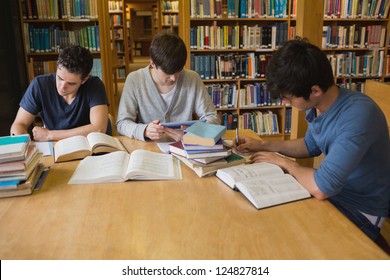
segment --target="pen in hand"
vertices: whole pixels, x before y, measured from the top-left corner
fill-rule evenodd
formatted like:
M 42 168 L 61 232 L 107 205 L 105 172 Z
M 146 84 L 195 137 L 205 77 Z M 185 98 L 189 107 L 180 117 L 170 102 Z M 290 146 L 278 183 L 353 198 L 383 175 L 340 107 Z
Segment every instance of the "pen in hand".
M 239 146 L 240 142 L 239 141 L 239 135 L 238 128 L 236 128 L 236 146 Z

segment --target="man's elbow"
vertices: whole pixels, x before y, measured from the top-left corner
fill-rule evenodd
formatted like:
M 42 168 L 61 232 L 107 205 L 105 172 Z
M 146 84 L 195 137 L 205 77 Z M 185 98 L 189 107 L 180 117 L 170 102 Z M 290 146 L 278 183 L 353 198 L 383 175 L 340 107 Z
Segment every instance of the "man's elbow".
M 319 190 L 315 191 L 313 194 L 312 192 L 312 196 L 319 200 L 326 200 L 329 196 L 325 194 Z

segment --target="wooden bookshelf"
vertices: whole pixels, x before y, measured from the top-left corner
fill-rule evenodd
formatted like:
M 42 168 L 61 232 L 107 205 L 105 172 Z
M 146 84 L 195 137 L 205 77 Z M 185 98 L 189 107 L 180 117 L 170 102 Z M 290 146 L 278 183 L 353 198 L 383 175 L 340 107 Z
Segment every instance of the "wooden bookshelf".
M 120 82 L 124 82 L 126 77 L 129 72 L 129 52 L 128 47 L 129 47 L 127 34 L 128 34 L 126 21 L 125 6 L 125 0 L 108 1 L 109 12 L 110 20 L 110 29 L 111 49 L 113 53 L 112 58 L 113 59 L 114 83 Z
M 180 16 L 179 11 L 180 1 L 176 0 L 160 0 L 159 7 L 158 16 L 159 14 L 159 31 L 168 30 L 177 34 L 179 34 L 179 20 Z
M 186 67 L 194 70 L 199 73 L 211 95 L 216 109 L 223 118 L 223 124 L 227 125 L 228 129 L 233 129 L 237 126 L 242 129 L 252 129 L 262 137 L 268 139 L 283 140 L 289 138 L 291 120 L 290 116 L 291 108 L 282 103 L 281 99 L 271 100 L 265 84 L 265 70 L 267 63 L 275 50 L 291 36 L 290 32 L 294 30 L 295 20 L 291 18 L 289 11 L 290 1 L 278 1 L 279 6 L 264 12 L 251 7 L 240 10 L 240 1 L 230 1 L 226 0 L 218 1 L 204 1 L 199 5 L 197 1 L 184 1 L 182 7 L 184 28 L 180 33 L 188 48 L 188 59 Z M 271 121 L 271 130 L 265 128 L 269 125 Z M 267 5 L 276 2 L 268 0 Z
M 50 2 L 36 0 L 19 0 L 20 18 L 23 32 L 24 58 L 29 74 L 30 81 L 37 75 L 55 72 L 55 63 L 58 57 L 59 52 L 66 46 L 72 44 L 78 44 L 87 48 L 92 52 L 94 59 L 94 67 L 92 70 L 92 74 L 100 77 L 105 85 L 108 99 L 110 104 L 109 110 L 111 114 L 116 115 L 116 110 L 114 96 L 112 66 L 114 64 L 110 44 L 110 26 L 108 6 L 107 1 L 95 0 L 91 0 L 75 1 L 77 0 L 50 1 L 51 5 L 45 5 Z
M 324 0 L 324 15 L 321 47 L 327 54 L 332 66 L 336 82 L 339 86 L 350 88 L 364 92 L 365 84 L 365 80 L 372 80 L 385 81 L 387 69 L 388 45 L 389 36 L 388 29 L 389 22 L 388 17 L 388 10 L 386 13 L 386 0 L 379 0 L 369 6 L 368 1 L 361 2 L 349 0 L 338 1 L 332 0 Z

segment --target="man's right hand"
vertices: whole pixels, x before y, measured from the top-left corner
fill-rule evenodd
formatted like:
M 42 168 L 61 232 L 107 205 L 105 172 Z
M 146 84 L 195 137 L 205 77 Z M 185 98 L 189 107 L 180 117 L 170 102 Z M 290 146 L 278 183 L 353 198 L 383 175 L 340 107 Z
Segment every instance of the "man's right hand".
M 165 128 L 164 127 L 160 125 L 160 120 L 155 120 L 151 122 L 150 122 L 146 128 L 145 132 L 144 133 L 145 138 L 148 138 L 152 140 L 157 140 L 161 138 L 161 137 L 165 132 Z

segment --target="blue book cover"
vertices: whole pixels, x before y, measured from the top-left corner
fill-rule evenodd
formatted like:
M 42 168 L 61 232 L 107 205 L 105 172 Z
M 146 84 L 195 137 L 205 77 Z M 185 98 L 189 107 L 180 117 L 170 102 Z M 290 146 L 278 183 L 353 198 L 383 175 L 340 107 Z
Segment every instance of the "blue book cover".
M 185 129 L 185 134 L 183 137 L 183 143 L 188 144 L 195 144 L 208 146 L 212 146 L 216 144 L 216 143 L 222 136 L 226 131 L 226 127 L 222 125 L 218 125 L 210 124 L 203 122 L 199 121 Z
M 29 145 L 30 139 L 29 135 L 27 133 L 26 135 L 10 136 L 8 136 L 0 137 L 0 163 L 16 160 L 24 160 L 27 149 Z
M 0 146 L 12 144 L 24 143 L 28 143 L 30 138 L 29 139 L 29 135 L 19 135 L 15 136 L 6 136 L 0 137 Z

